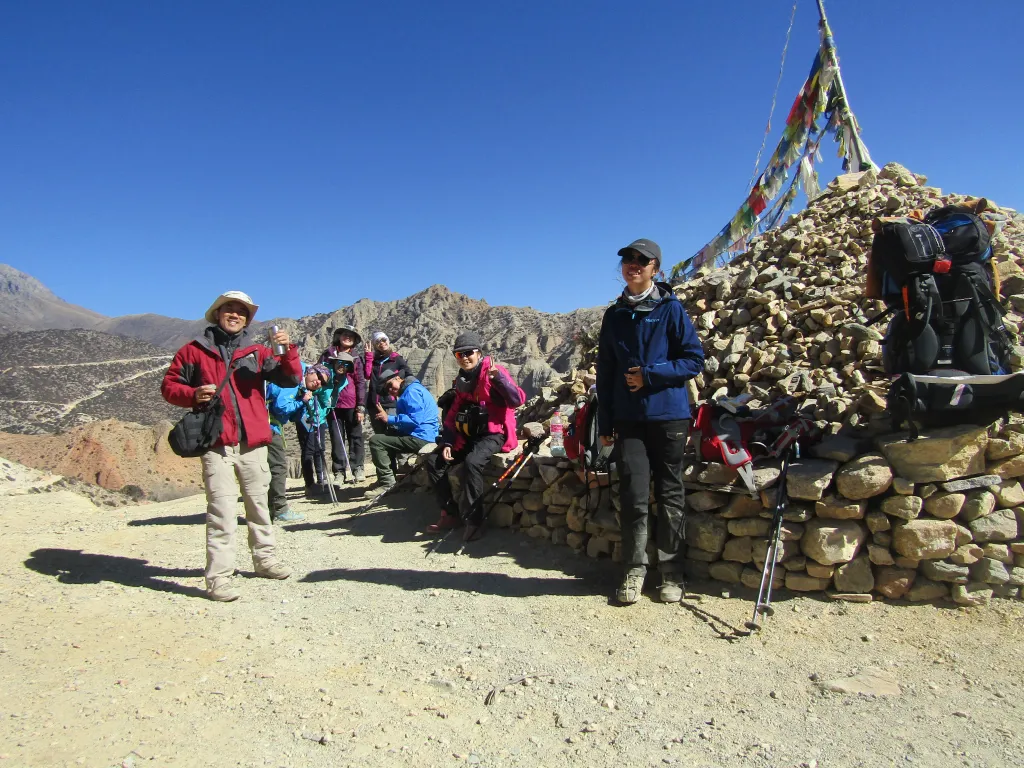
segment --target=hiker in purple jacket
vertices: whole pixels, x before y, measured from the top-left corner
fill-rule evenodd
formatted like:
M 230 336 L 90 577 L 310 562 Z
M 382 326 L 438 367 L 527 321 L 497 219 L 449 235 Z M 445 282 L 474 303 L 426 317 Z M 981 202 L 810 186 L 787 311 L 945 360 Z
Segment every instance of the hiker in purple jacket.
M 354 351 L 362 339 L 356 328 L 349 324 L 333 329 L 332 344 L 321 356 L 321 361 L 333 368 L 336 377 L 341 376 L 348 379 L 349 386 L 342 388 L 329 421 L 332 449 L 332 468 L 335 486 L 347 482 L 345 454 L 355 484 L 365 481 L 363 424 L 366 414 L 366 391 L 365 360 Z

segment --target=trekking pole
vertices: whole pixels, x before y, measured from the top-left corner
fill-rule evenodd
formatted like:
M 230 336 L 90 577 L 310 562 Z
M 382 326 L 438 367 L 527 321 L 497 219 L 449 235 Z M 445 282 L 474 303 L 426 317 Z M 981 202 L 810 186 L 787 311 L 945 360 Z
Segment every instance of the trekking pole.
M 418 471 L 426 466 L 426 461 L 419 464 L 410 472 L 395 484 L 381 493 L 375 498 L 358 510 L 351 516 L 353 519 L 366 512 L 375 506 L 386 497 L 402 486 L 407 484 L 410 479 L 415 476 Z
M 314 459 L 315 465 L 318 459 L 319 461 L 318 473 L 322 472 L 321 477 L 327 486 L 330 498 L 333 505 L 338 505 L 338 499 L 334 488 L 333 479 L 328 476 L 327 472 L 326 455 L 322 432 L 318 423 L 320 414 L 320 408 L 314 397 L 312 399 L 314 416 L 313 423 L 316 448 L 314 452 Z
M 334 427 L 338 436 L 338 443 L 342 454 L 345 472 L 348 473 L 354 472 L 351 468 L 351 464 L 345 443 L 345 433 L 342 428 L 342 425 L 338 419 L 336 410 L 331 409 L 328 420 L 333 419 Z M 332 446 L 334 443 L 334 438 L 335 432 L 332 430 Z
M 788 499 L 786 486 L 789 467 L 794 455 L 799 456 L 799 445 L 794 443 L 786 449 L 776 491 L 776 501 L 766 555 L 758 594 L 751 620 L 746 622 L 744 626 L 752 632 L 761 630 L 764 622 L 762 617 L 770 617 L 775 613 L 771 603 L 771 596 L 774 574 L 776 569 L 778 548 L 784 514 L 788 505 Z

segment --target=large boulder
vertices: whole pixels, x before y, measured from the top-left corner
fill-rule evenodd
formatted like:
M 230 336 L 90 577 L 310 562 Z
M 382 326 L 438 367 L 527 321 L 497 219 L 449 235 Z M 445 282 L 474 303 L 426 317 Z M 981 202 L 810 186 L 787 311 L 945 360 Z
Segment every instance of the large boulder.
M 833 520 L 814 518 L 807 523 L 800 545 L 801 551 L 815 561 L 823 565 L 851 562 L 868 539 L 868 533 L 865 527 L 853 520 Z
M 893 482 L 893 471 L 885 459 L 880 453 L 868 453 L 844 464 L 837 472 L 835 476 L 836 487 L 843 497 L 854 500 L 867 499 L 884 493 Z
M 831 482 L 838 465 L 835 461 L 819 459 L 800 459 L 792 462 L 789 468 L 786 483 L 787 495 L 792 498 L 813 501 L 820 500 Z
M 958 425 L 925 431 L 915 440 L 908 440 L 906 432 L 881 437 L 876 441 L 882 453 L 898 475 L 916 483 L 923 483 L 948 480 L 986 472 L 985 455 L 988 438 L 987 428 L 970 425 Z
M 955 523 L 947 520 L 918 519 L 898 523 L 893 526 L 893 548 L 902 556 L 916 560 L 932 560 L 945 558 L 956 549 L 957 527 Z

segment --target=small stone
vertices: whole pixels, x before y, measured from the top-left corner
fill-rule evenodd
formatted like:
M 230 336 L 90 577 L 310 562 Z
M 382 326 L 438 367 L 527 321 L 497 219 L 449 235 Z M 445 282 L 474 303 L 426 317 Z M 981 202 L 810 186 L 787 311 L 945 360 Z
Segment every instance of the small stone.
M 937 582 L 942 582 L 966 584 L 969 580 L 969 569 L 965 566 L 941 560 L 924 560 L 920 567 L 921 574 L 927 578 Z
M 890 673 L 874 668 L 866 668 L 861 672 L 846 678 L 824 681 L 818 684 L 824 689 L 835 693 L 860 695 L 865 697 L 896 696 L 901 695 L 902 691 L 899 685 Z
M 842 496 L 828 495 L 815 503 L 815 515 L 821 518 L 834 519 L 864 519 L 867 505 L 867 501 L 857 501 L 848 499 Z
M 978 544 L 983 544 L 989 542 L 1008 542 L 1017 538 L 1019 534 L 1019 526 L 1017 517 L 1013 509 L 999 509 L 986 516 L 971 520 L 968 526 L 973 536 L 973 541 Z
M 912 495 L 914 492 L 915 484 L 911 481 L 901 477 L 893 477 L 892 487 L 893 491 L 901 495 Z
M 957 479 L 945 482 L 939 483 L 939 487 L 946 492 L 964 492 L 970 490 L 995 486 L 1000 485 L 1001 479 L 998 475 L 992 474 L 986 474 L 973 477 Z
M 787 477 L 787 493 L 791 498 L 815 501 L 821 499 L 824 491 L 829 485 L 838 466 L 837 462 L 818 459 L 799 459 L 791 463 Z
M 978 561 L 984 554 L 984 550 L 979 546 L 971 543 L 958 546 L 956 550 L 947 558 L 955 565 L 970 565 Z
M 996 507 L 996 498 L 995 494 L 987 490 L 982 489 L 969 492 L 960 513 L 960 517 L 969 523 L 969 522 L 991 514 Z
M 835 474 L 836 488 L 843 497 L 853 500 L 867 499 L 884 493 L 890 486 L 893 480 L 893 472 L 885 458 L 880 453 L 870 453 L 855 458 L 842 466 Z
M 835 569 L 834 580 L 836 589 L 841 592 L 850 593 L 869 593 L 874 589 L 875 581 L 869 558 L 863 555 L 855 558 L 850 562 L 840 565 Z
M 875 591 L 891 599 L 899 599 L 907 593 L 913 584 L 916 577 L 916 571 L 894 567 L 880 567 L 875 574 Z
M 834 521 L 815 518 L 808 522 L 800 546 L 804 554 L 822 565 L 830 565 L 851 561 L 866 542 L 867 530 L 855 521 L 845 520 Z
M 971 582 L 965 585 L 953 585 L 951 593 L 952 598 L 958 605 L 969 606 L 977 606 L 986 604 L 992 597 L 993 591 L 989 585 L 983 583 Z
M 952 519 L 958 515 L 966 502 L 967 496 L 963 493 L 937 493 L 924 500 L 924 510 L 935 517 L 942 519 Z
M 914 496 L 891 496 L 882 501 L 881 509 L 885 514 L 905 520 L 912 520 L 918 517 L 923 507 L 923 501 L 920 497 Z
M 816 591 L 823 591 L 829 587 L 832 579 L 824 578 L 819 578 L 811 576 L 806 573 L 792 572 L 787 572 L 785 578 L 785 586 L 788 590 L 805 592 Z
M 996 560 L 989 558 L 981 558 L 978 562 L 970 566 L 970 572 L 971 580 L 975 582 L 980 582 L 991 585 L 1000 585 L 1008 583 L 1010 575 L 1006 565 Z
M 934 582 L 929 579 L 919 575 L 906 595 L 907 599 L 913 602 L 923 602 L 935 600 L 949 596 L 949 588 L 945 584 Z

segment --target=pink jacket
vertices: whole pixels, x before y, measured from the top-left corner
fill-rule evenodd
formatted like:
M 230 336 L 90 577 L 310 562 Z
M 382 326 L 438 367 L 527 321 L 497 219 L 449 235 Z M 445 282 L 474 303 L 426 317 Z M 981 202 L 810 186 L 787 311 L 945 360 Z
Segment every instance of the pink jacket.
M 493 365 L 498 372 L 501 390 L 507 394 L 500 396 L 491 392 L 494 385 L 489 375 L 492 366 L 491 357 L 484 357 L 476 385 L 471 393 L 457 392 L 444 424 L 445 432 L 454 436 L 453 448 L 458 451 L 463 445 L 466 439 L 456 430 L 456 416 L 463 405 L 468 402 L 476 403 L 486 408 L 488 415 L 488 432 L 492 434 L 504 434 L 506 439 L 502 447 L 503 452 L 511 451 L 518 446 L 515 407 L 525 402 L 525 393 L 514 381 L 507 369 L 500 365 Z

